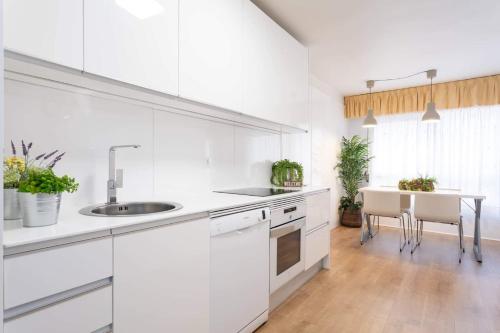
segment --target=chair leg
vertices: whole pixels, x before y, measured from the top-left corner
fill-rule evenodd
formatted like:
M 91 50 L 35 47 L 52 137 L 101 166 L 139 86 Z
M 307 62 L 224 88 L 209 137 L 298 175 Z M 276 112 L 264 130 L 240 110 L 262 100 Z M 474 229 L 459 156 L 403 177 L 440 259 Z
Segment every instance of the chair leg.
M 361 232 L 360 237 L 360 244 L 363 245 L 364 243 L 364 239 L 365 233 L 364 231 L 365 227 L 364 229 L 365 223 L 366 213 L 363 213 L 362 216 Z
M 373 215 L 373 222 L 371 222 L 371 218 L 370 218 L 370 222 L 372 226 L 372 232 L 371 239 L 379 233 L 380 224 L 379 226 L 379 218 L 381 217 Z M 377 220 L 377 230 L 375 233 L 375 223 Z M 371 215 L 369 216 L 371 217 Z
M 407 227 L 408 231 L 408 244 L 410 244 L 411 236 L 412 238 L 412 230 L 411 223 L 412 225 L 411 213 L 407 213 L 408 219 L 408 223 Z
M 459 225 L 458 223 L 459 239 L 459 263 L 461 263 L 463 255 L 465 251 L 463 244 L 463 226 L 462 219 L 460 216 Z
M 400 222 L 400 252 L 402 252 L 402 251 L 406 245 L 407 241 L 406 230 L 404 219 L 404 215 L 403 215 L 398 218 Z
M 420 246 L 423 236 L 423 220 L 420 220 L 420 233 L 418 243 L 417 245 Z
M 420 232 L 419 228 L 421 225 L 419 220 L 417 219 L 416 218 L 415 225 L 416 229 L 415 231 L 415 235 L 413 235 L 413 226 L 412 229 L 412 237 L 411 254 L 413 254 L 414 253 L 416 249 L 419 244 L 419 238 Z

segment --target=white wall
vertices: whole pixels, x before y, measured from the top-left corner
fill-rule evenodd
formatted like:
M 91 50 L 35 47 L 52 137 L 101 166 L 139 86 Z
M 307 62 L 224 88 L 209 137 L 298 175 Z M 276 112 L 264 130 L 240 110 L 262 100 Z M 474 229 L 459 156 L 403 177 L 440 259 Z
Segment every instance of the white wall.
M 334 169 L 337 160 L 337 156 L 340 151 L 340 143 L 343 136 L 347 134 L 347 125 L 343 115 L 343 97 L 334 89 L 330 87 L 313 77 L 310 82 L 311 135 L 311 181 L 312 185 L 324 185 L 332 188 L 331 201 L 331 215 L 332 227 L 336 227 L 339 223 L 338 208 L 338 203 L 339 199 L 342 194 L 342 188 L 337 177 L 337 173 Z

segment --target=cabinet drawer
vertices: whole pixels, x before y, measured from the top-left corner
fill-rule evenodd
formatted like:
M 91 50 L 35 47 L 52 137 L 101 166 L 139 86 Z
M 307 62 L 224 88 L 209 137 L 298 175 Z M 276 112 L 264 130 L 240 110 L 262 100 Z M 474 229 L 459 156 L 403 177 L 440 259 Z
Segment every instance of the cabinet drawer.
M 308 231 L 312 230 L 325 223 L 330 221 L 330 191 L 329 191 L 319 193 L 310 195 L 306 197 L 307 216 L 306 223 L 306 230 Z
M 39 251 L 6 257 L 4 261 L 4 308 L 7 309 L 36 300 L 99 280 L 112 276 L 112 239 L 109 237 L 96 240 L 87 241 L 64 246 L 60 246 Z
M 107 326 L 112 323 L 112 286 L 107 286 L 53 305 L 4 322 L 5 333 L 28 333 L 39 332 L 62 333 L 90 333 Z
M 330 248 L 330 224 L 326 224 L 318 229 L 306 235 L 305 264 L 305 269 L 307 270 L 315 264 L 324 257 L 329 254 Z

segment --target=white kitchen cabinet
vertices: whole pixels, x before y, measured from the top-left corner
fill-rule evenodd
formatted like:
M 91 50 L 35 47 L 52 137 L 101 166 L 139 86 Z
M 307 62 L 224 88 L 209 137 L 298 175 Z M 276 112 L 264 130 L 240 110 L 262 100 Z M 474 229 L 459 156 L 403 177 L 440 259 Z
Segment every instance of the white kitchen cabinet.
M 112 286 L 107 286 L 77 296 L 55 304 L 41 308 L 23 315 L 7 320 L 4 324 L 4 329 L 5 333 L 31 333 L 36 332 L 45 333 L 85 333 L 96 332 L 112 324 Z
M 245 0 L 244 4 L 243 37 L 244 42 L 243 49 L 243 112 L 247 114 L 273 121 L 307 129 L 308 121 L 308 50 L 298 42 L 250 1 Z
M 84 0 L 84 71 L 138 86 L 178 96 L 178 0 L 137 1 L 115 0 Z
M 4 45 L 5 49 L 36 58 L 81 70 L 83 66 L 83 0 L 4 0 Z
M 330 251 L 330 214 L 331 210 L 330 197 L 330 191 L 322 191 L 324 192 L 313 193 L 306 196 L 306 230 L 305 269 L 307 270 L 315 264 L 321 259 L 329 255 Z
M 4 261 L 4 307 L 8 309 L 53 295 L 62 292 L 101 280 L 112 276 L 112 241 L 111 237 L 81 242 L 6 257 Z
M 306 233 L 316 228 L 325 223 L 330 222 L 331 209 L 330 196 L 330 191 L 326 191 L 324 192 L 316 193 L 306 196 Z
M 179 0 L 179 95 L 185 98 L 220 107 L 237 111 L 241 111 L 242 105 L 242 36 L 243 14 L 243 0 Z
M 114 278 L 113 282 L 114 294 L 114 315 L 113 332 L 118 333 L 129 333 L 146 332 L 150 333 L 173 332 L 209 332 L 209 277 L 210 239 L 208 218 L 175 224 L 114 236 Z
M 330 253 L 330 225 L 326 223 L 319 228 L 307 234 L 306 233 L 305 265 L 305 269 L 307 270 L 319 261 Z

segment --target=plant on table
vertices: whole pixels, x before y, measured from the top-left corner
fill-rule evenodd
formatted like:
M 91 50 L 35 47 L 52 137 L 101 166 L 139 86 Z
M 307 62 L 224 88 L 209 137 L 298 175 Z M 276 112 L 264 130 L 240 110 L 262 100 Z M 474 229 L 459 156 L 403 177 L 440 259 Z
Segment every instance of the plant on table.
M 373 156 L 369 156 L 369 144 L 367 140 L 356 135 L 349 139 L 344 137 L 342 138 L 340 155 L 338 156 L 339 161 L 335 167 L 338 171 L 338 178 L 340 179 L 346 195 L 341 196 L 339 208 L 342 212 L 342 223 L 351 226 L 359 226 L 361 223 L 351 223 L 344 219 L 346 214 L 356 214 L 356 219 L 360 218 L 360 210 L 362 206 L 362 202 L 355 199 L 358 194 L 358 190 L 368 168 L 369 163 Z
M 434 192 L 437 182 L 436 178 L 432 177 L 418 177 L 410 180 L 406 179 L 400 180 L 398 186 L 400 190 L 418 191 L 429 192 Z

